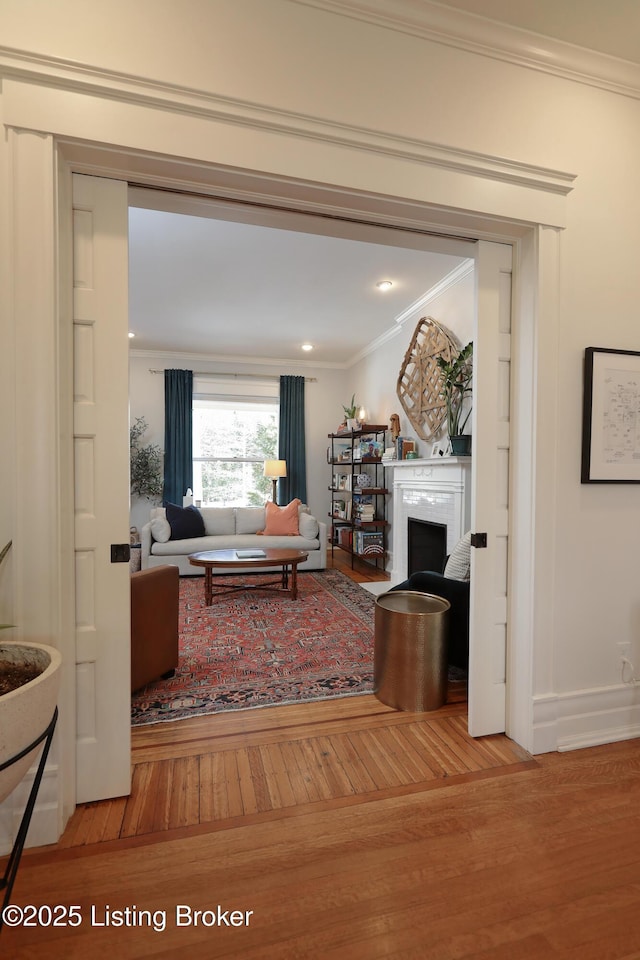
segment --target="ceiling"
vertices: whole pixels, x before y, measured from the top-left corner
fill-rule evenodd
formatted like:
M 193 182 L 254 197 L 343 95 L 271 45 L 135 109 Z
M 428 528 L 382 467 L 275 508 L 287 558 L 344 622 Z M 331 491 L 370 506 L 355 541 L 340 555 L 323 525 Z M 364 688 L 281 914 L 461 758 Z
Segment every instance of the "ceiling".
M 239 215 L 235 210 L 201 204 L 202 215 L 130 206 L 129 241 L 130 331 L 135 334 L 131 349 L 193 354 L 219 358 L 300 362 L 309 364 L 347 366 L 372 343 L 392 330 L 408 308 L 417 307 L 426 293 L 467 260 L 462 256 L 430 249 L 444 244 L 446 249 L 467 252 L 468 244 L 456 241 L 441 241 L 383 228 L 350 227 L 303 215 L 275 216 L 279 227 L 218 218 Z M 388 292 L 379 292 L 375 283 L 388 279 L 394 284 Z M 356 233 L 368 239 L 329 235 L 326 231 Z M 147 203 L 154 204 L 154 192 L 145 191 Z M 167 203 L 163 194 L 155 193 L 155 203 Z M 313 344 L 312 352 L 301 351 L 303 342 Z M 251 220 L 252 212 L 244 209 L 242 217 Z
M 425 237 L 323 221 L 313 217 L 235 209 L 229 205 L 183 203 L 157 192 L 139 191 L 130 212 L 130 327 L 135 334 L 132 349 L 250 360 L 302 362 L 310 364 L 348 366 L 374 342 L 388 334 L 430 290 L 464 262 L 465 244 L 440 243 Z M 633 0 L 579 0 L 438 0 L 441 5 L 640 64 L 640 2 Z M 394 282 L 390 292 L 380 293 L 374 285 L 385 278 Z M 304 341 L 314 345 L 311 354 L 300 350 Z

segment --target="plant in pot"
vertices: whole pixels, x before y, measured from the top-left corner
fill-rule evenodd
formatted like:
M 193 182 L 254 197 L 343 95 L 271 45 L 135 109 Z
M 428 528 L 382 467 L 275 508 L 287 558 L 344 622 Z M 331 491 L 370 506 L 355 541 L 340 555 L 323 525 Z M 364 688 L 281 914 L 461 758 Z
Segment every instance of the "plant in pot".
M 0 803 L 8 796 L 20 782 L 36 758 L 38 749 L 44 744 L 27 803 L 4 874 L 0 879 L 0 892 L 4 891 L 4 898 L 0 906 L 0 931 L 2 927 L 2 910 L 8 904 L 43 773 L 57 718 L 57 704 L 60 676 L 61 656 L 58 650 L 48 645 L 29 641 L 9 640 L 0 642 Z M 0 566 L 11 548 L 10 540 L 0 552 Z M 10 629 L 13 624 L 1 623 L 0 629 Z
M 443 356 L 437 357 L 437 364 L 440 370 L 441 380 L 441 394 L 445 403 L 447 419 L 447 427 L 453 455 L 465 456 L 471 454 L 471 435 L 463 433 L 471 412 L 471 405 L 465 406 L 465 399 L 472 394 L 473 358 L 473 342 L 468 342 L 456 356 L 447 361 Z
M 349 405 L 343 405 L 343 409 L 345 416 L 345 420 L 344 422 L 348 430 L 357 430 L 359 425 L 357 418 L 357 405 L 355 401 L 355 394 L 353 394 Z
M 148 428 L 145 417 L 137 417 L 135 421 L 130 428 L 130 488 L 131 494 L 151 500 L 160 500 L 163 490 L 163 473 L 162 468 L 163 456 L 161 448 L 156 444 L 145 444 L 141 441 Z

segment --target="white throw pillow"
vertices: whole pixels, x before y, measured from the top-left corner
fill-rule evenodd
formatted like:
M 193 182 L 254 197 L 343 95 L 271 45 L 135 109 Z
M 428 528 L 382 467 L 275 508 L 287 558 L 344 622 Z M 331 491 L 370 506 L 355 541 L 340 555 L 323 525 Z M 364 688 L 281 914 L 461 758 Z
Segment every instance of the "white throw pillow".
M 152 537 L 157 542 L 163 543 L 168 542 L 171 536 L 171 528 L 169 523 L 166 519 L 166 517 L 155 517 L 150 521 Z
M 318 536 L 318 522 L 310 513 L 300 510 L 298 519 L 299 523 L 299 532 L 302 537 L 309 540 L 315 540 Z
M 471 532 L 467 532 L 454 547 L 450 555 L 444 571 L 444 576 L 450 579 L 463 580 L 470 580 L 470 561 L 471 539 Z

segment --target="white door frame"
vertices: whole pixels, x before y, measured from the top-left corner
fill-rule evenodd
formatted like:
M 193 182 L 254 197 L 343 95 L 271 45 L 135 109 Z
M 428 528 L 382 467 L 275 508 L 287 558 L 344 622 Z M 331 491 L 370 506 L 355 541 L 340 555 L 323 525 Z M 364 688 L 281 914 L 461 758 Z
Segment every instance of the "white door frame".
M 533 650 L 537 615 L 549 618 L 550 606 L 541 607 L 531 590 L 535 558 L 535 501 L 537 495 L 534 466 L 541 451 L 535 432 L 537 395 L 535 388 L 538 351 L 537 342 L 540 303 L 546 303 L 552 317 L 557 315 L 557 277 L 559 268 L 558 229 L 531 224 L 523 225 L 489 218 L 485 221 L 472 211 L 468 212 L 470 227 L 465 237 L 512 244 L 514 249 L 514 298 L 513 321 L 514 351 L 511 388 L 513 407 L 512 427 L 514 439 L 510 476 L 513 509 L 510 513 L 510 541 L 507 656 L 507 698 L 506 733 L 527 750 L 535 751 L 533 716 Z M 95 150 L 89 163 L 82 144 L 77 157 L 72 144 L 65 142 L 62 152 L 63 161 L 73 173 L 89 173 L 140 182 L 140 170 L 127 172 L 128 151 L 104 153 L 104 161 L 112 166 L 95 165 Z M 326 191 L 306 183 L 287 180 L 283 199 L 292 211 L 325 211 Z M 414 201 L 411 206 L 415 223 L 424 218 L 424 229 L 439 230 L 445 236 L 461 236 L 461 212 L 457 211 L 452 224 L 448 223 L 446 212 Z M 274 196 L 274 179 L 240 171 L 243 176 L 242 191 L 225 190 L 226 199 L 252 199 L 264 203 L 265 195 Z M 147 157 L 143 184 L 148 187 L 165 188 L 167 157 Z M 367 223 L 367 210 L 357 192 L 344 188 L 340 190 L 344 205 L 341 209 L 331 208 L 335 215 L 352 216 L 350 198 L 359 200 L 359 221 Z M 211 181 L 203 176 L 200 187 L 204 196 L 215 194 Z M 394 225 L 392 197 L 389 207 L 385 225 Z M 403 202 L 398 200 L 397 224 L 403 226 Z M 192 192 L 198 187 L 191 176 L 184 188 Z M 296 187 L 305 202 L 296 207 Z M 541 273 L 540 260 L 544 253 L 546 270 Z M 372 202 L 371 221 L 376 222 L 376 212 Z M 548 566 L 545 581 L 551 585 Z M 545 575 L 540 570 L 537 580 Z
M 28 483 L 20 490 L 18 473 L 14 484 L 15 524 L 18 539 L 12 566 L 16 586 L 15 613 L 27 637 L 46 636 L 60 649 L 67 664 L 73 664 L 73 593 L 66 578 L 73 567 L 73 545 L 70 539 L 73 496 L 69 367 L 68 292 L 71 288 L 68 221 L 64 188 L 71 172 L 102 175 L 162 187 L 166 185 L 216 194 L 216 164 L 190 163 L 147 152 L 142 154 L 116 146 L 90 146 L 71 136 L 61 143 L 52 135 L 37 133 L 25 122 L 9 132 L 7 180 L 12 197 L 11 217 L 4 230 L 9 252 L 3 271 L 11 297 L 11 315 L 15 316 L 17 370 L 12 384 L 24 441 L 17 466 L 26 478 L 41 469 L 42 449 L 34 438 L 44 428 L 55 469 L 45 503 L 34 503 Z M 543 690 L 553 689 L 551 670 L 553 637 L 548 625 L 552 620 L 553 570 L 549 562 L 548 539 L 551 535 L 535 505 L 553 500 L 555 432 L 552 390 L 539 388 L 539 357 L 545 356 L 544 382 L 553 382 L 555 319 L 558 315 L 559 229 L 492 216 L 357 192 L 354 188 L 326 188 L 297 179 L 249 174 L 237 168 L 240 185 L 222 188 L 225 196 L 272 198 L 280 188 L 282 200 L 294 209 L 327 211 L 377 222 L 417 225 L 446 234 L 470 236 L 514 244 L 516 268 L 513 379 L 514 395 L 512 501 L 508 656 L 507 733 L 525 748 L 536 752 L 533 706 L 536 681 Z M 63 824 L 74 806 L 74 698 L 67 675 L 62 681 L 66 695 L 58 738 L 58 825 Z M 34 553 L 22 545 L 38 544 L 43 583 L 47 584 L 47 605 L 31 606 L 24 586 L 34 580 Z M 41 333 L 45 339 L 37 354 L 43 381 L 33 381 L 33 349 Z M 34 284 L 33 263 L 41 264 L 39 283 Z M 230 176 L 229 165 L 219 171 L 220 180 Z M 539 425 L 545 423 L 544 445 Z

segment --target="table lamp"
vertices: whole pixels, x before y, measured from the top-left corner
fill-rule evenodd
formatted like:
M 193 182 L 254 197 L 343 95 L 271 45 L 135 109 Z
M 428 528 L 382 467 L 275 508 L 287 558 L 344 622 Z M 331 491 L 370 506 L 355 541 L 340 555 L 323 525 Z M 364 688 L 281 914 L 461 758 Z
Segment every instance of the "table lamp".
M 264 476 L 269 478 L 272 480 L 273 488 L 273 497 L 272 497 L 274 504 L 277 504 L 277 480 L 287 476 L 286 460 L 266 460 L 264 463 Z

